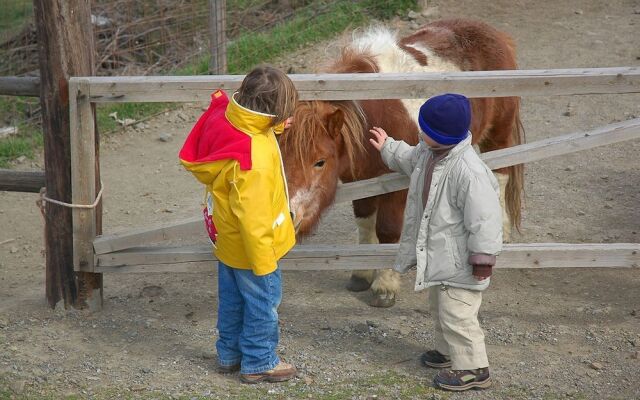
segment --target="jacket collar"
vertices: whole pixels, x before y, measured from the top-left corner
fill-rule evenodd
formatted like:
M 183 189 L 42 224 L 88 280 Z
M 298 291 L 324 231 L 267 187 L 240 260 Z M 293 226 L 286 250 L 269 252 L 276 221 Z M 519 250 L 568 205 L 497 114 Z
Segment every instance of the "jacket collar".
M 454 157 L 458 154 L 464 151 L 467 147 L 471 145 L 472 137 L 472 136 L 471 132 L 469 132 L 466 138 L 451 149 L 447 157 Z
M 471 145 L 472 135 L 470 131 L 466 138 L 450 149 L 447 155 L 443 160 L 447 160 L 453 157 L 455 157 L 462 152 L 469 146 Z M 431 148 L 424 142 L 421 137 L 419 141 L 422 148 L 423 146 L 423 151 L 431 151 Z
M 266 133 L 271 129 L 276 134 L 282 133 L 284 129 L 284 122 L 277 125 L 273 126 L 274 115 L 257 112 L 244 107 L 237 103 L 235 99 L 236 92 L 232 96 L 228 104 L 225 112 L 225 116 L 230 123 L 237 129 L 249 135 L 262 134 Z

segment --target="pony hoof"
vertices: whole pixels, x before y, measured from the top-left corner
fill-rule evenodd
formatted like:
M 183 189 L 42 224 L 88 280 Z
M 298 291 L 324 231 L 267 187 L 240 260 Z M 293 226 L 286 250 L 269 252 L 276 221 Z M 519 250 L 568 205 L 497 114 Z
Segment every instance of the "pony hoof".
M 367 279 L 359 277 L 351 276 L 349 283 L 347 285 L 347 290 L 354 292 L 360 292 L 368 290 L 370 288 L 371 284 Z
M 369 305 L 373 307 L 386 308 L 388 308 L 394 306 L 396 301 L 394 296 L 390 295 L 390 297 L 385 296 L 384 294 L 374 294 L 374 297 L 370 300 Z

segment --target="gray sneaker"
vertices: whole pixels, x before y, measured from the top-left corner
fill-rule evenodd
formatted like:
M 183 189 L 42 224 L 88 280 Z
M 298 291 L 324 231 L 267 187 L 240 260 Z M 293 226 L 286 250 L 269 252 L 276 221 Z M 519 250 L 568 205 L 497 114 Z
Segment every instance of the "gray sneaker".
M 450 357 L 443 354 L 436 350 L 429 350 L 422 354 L 420 358 L 422 365 L 426 367 L 435 368 L 446 368 L 451 367 L 452 363 Z

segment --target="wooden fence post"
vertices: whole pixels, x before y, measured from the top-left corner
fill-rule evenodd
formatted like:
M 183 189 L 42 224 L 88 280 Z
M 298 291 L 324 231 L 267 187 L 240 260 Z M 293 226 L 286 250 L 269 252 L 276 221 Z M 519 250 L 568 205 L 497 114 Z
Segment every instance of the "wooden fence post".
M 210 68 L 210 74 L 225 74 L 227 69 L 226 48 L 226 36 L 225 32 L 226 26 L 226 0 L 209 0 L 209 20 L 210 42 L 211 55 Z
M 45 156 L 45 180 L 47 197 L 67 203 L 73 203 L 72 192 L 70 142 L 69 89 L 68 82 L 70 76 L 94 76 L 94 47 L 90 5 L 90 0 L 34 0 L 34 11 L 37 30 L 40 65 L 40 98 L 42 110 Z M 70 305 L 81 308 L 101 305 L 102 275 L 84 272 L 76 273 L 74 269 L 72 217 L 71 208 L 47 202 L 45 217 L 46 279 L 46 294 L 49 305 L 55 308 L 62 300 L 65 308 Z M 96 301 L 96 290 L 101 298 Z M 93 129 L 88 133 L 93 135 Z

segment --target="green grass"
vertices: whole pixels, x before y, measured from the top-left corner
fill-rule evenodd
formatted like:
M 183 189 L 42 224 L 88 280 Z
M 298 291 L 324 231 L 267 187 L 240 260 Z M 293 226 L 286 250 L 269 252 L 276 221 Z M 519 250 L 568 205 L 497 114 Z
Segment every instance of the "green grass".
M 350 27 L 354 28 L 365 24 L 373 19 L 388 19 L 400 12 L 404 12 L 417 7 L 417 0 L 373 0 L 355 1 L 340 0 L 327 4 L 320 2 L 314 2 L 313 6 L 300 10 L 294 18 L 276 26 L 272 30 L 263 33 L 247 32 L 243 33 L 230 44 L 227 49 L 228 74 L 240 74 L 248 72 L 252 67 L 262 62 L 269 62 L 284 54 L 298 49 L 304 46 L 332 37 Z M 187 70 L 189 74 L 204 74 L 208 72 L 208 55 L 195 63 Z
M 29 123 L 21 122 L 12 117 L 18 115 L 28 115 L 38 107 L 38 98 L 18 97 L 0 96 L 0 128 L 5 125 L 4 121 L 8 122 L 7 126 L 18 126 L 18 134 L 10 136 L 0 140 L 0 168 L 7 168 L 10 161 L 22 156 L 29 158 L 33 158 L 35 151 L 41 148 L 43 143 L 41 128 L 35 123 Z
M 17 29 L 25 25 L 25 20 L 32 18 L 33 12 L 33 2 L 30 0 L 4 0 L 0 3 L 2 6 L 2 10 L 0 13 L 0 39 L 9 34 L 15 34 Z
M 238 400 L 251 400 L 259 398 L 286 399 L 312 398 L 316 400 L 340 400 L 376 394 L 380 398 L 425 399 L 434 398 L 445 400 L 450 398 L 449 394 L 433 388 L 429 380 L 423 379 L 417 379 L 413 376 L 402 375 L 394 371 L 382 371 L 375 375 L 359 377 L 355 379 L 347 379 L 343 381 L 317 382 L 307 385 L 303 382 L 298 380 L 277 385 L 259 385 L 253 386 L 243 385 L 239 383 L 224 387 L 210 387 L 212 394 L 221 391 Z M 9 399 L 48 399 L 61 398 L 69 400 L 86 396 L 62 395 L 57 393 L 66 389 L 57 388 L 50 383 L 45 383 L 35 386 L 27 385 L 23 393 L 13 397 L 9 385 L 12 377 L 8 375 L 0 376 L 0 400 Z M 163 400 L 173 398 L 167 393 L 145 391 L 139 392 L 131 392 L 121 387 L 107 387 L 96 389 L 91 397 L 98 400 L 115 398 L 122 399 L 154 399 Z M 207 399 L 212 398 L 198 393 L 184 393 L 178 398 L 183 399 Z M 268 393 L 277 388 L 277 393 Z M 78 387 L 78 392 L 86 388 Z
M 247 32 L 241 34 L 228 45 L 227 52 L 228 74 L 244 74 L 256 65 L 265 62 L 273 62 L 279 57 L 308 45 L 330 38 L 347 29 L 364 25 L 374 19 L 384 20 L 417 7 L 417 0 L 364 0 L 358 1 L 339 0 L 331 2 L 314 1 L 312 5 L 298 9 L 295 17 L 276 26 L 272 29 L 263 33 Z M 97 110 L 97 120 L 100 133 L 107 133 L 120 129 L 120 125 L 108 115 L 116 111 L 119 119 L 131 118 L 136 121 L 174 107 L 173 103 L 123 103 L 121 104 L 99 104 Z M 21 156 L 32 158 L 36 150 L 42 148 L 42 136 L 37 127 L 22 125 L 18 136 L 7 139 L 0 139 L 0 168 L 6 168 L 10 161 Z M 30 15 L 31 9 L 27 0 L 9 0 L 8 12 L 3 11 L 0 17 L 0 31 L 10 23 L 22 21 Z M 3 113 L 8 113 L 24 115 L 29 107 L 37 105 L 38 99 L 14 98 L 0 96 L 0 126 L 2 125 Z M 173 75 L 197 75 L 209 73 L 209 54 L 205 54 L 186 67 L 167 72 Z M 232 0 L 227 7 L 258 4 L 257 0 Z
M 108 133 L 121 128 L 121 125 L 113 118 L 108 115 L 117 112 L 117 118 L 121 120 L 126 118 L 133 119 L 137 121 L 171 108 L 173 103 L 118 103 L 114 104 L 98 104 L 97 111 L 97 120 L 100 133 Z

